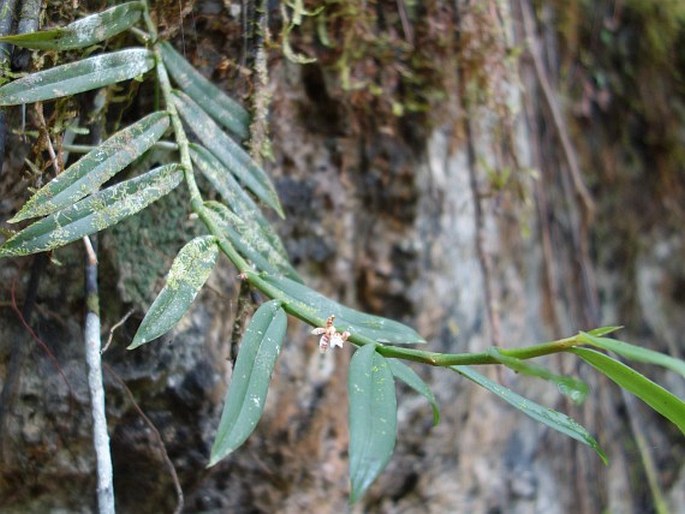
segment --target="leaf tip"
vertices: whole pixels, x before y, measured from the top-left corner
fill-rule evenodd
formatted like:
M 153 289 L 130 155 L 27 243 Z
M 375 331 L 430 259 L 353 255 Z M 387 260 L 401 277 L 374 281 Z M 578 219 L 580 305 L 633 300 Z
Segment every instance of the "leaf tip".
M 441 418 L 440 414 L 439 409 L 434 407 L 433 410 L 433 427 L 435 427 L 439 425 Z
M 215 440 L 215 444 L 210 452 L 209 461 L 205 469 L 211 468 L 230 455 L 236 448 L 232 447 L 223 447 L 223 448 L 216 444 Z
M 144 344 L 148 342 L 147 340 L 141 337 L 140 338 L 138 334 L 137 333 L 130 345 L 125 349 L 130 350 L 131 350 L 135 349 Z
M 273 207 L 276 212 L 281 219 L 285 220 L 286 218 L 284 211 L 281 205 L 279 200 L 276 198 L 274 202 L 274 206 Z
M 602 461 L 605 466 L 609 466 L 609 461 L 607 456 L 606 454 L 598 444 L 593 448 L 598 455 Z
M 355 484 L 352 480 L 351 482 L 350 492 L 348 500 L 350 506 L 356 504 L 362 497 L 366 489 L 360 487 L 360 484 Z

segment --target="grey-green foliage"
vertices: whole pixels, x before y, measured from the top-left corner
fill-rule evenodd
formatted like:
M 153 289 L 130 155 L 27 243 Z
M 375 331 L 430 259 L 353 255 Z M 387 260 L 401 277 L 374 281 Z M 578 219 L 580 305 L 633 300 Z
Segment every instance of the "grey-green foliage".
M 202 236 L 193 239 L 181 249 L 173 262 L 164 287 L 148 310 L 132 342 L 128 348 L 132 349 L 157 338 L 171 330 L 187 311 L 209 276 L 216 262 L 219 250 L 215 236 Z
M 255 313 L 244 334 L 233 372 L 233 379 L 227 392 L 224 410 L 219 425 L 216 438 L 211 450 L 209 465 L 213 465 L 240 446 L 254 430 L 263 412 L 271 376 L 284 339 L 287 325 L 287 317 L 278 300 L 272 300 L 262 304 Z
M 131 48 L 115 52 L 101 54 L 72 63 L 62 65 L 23 77 L 0 87 L 0 106 L 16 105 L 54 99 L 96 89 L 141 76 L 152 69 L 155 65 L 155 60 L 152 52 L 144 48 Z
M 83 157 L 34 194 L 10 221 L 14 223 L 27 219 L 47 215 L 62 209 L 96 191 L 117 173 L 125 168 L 148 150 L 158 141 L 169 126 L 169 116 L 164 112 L 157 112 L 149 115 L 130 126 L 120 131 Z
M 199 224 L 190 219 L 186 210 L 191 198 L 186 188 L 178 187 L 135 216 L 130 217 L 109 229 L 103 234 L 102 241 L 117 272 L 118 291 L 123 301 L 130 304 L 142 312 L 152 303 L 163 284 L 176 253 L 191 239 L 206 233 Z M 146 162 L 140 162 L 132 166 L 134 172 L 145 167 Z
M 350 444 L 349 453 L 349 463 L 351 486 L 350 502 L 357 502 L 386 466 L 392 455 L 394 449 L 397 431 L 397 404 L 393 374 L 385 358 L 377 353 L 373 344 L 368 344 L 356 350 L 351 360 L 348 379 Z
M 180 166 L 174 163 L 162 166 L 137 177 L 119 183 L 106 189 L 97 192 L 72 205 L 63 208 L 34 223 L 5 241 L 0 248 L 0 257 L 25 255 L 55 249 L 86 236 L 103 230 L 138 212 L 174 189 L 182 181 L 182 172 Z
M 240 104 L 224 94 L 213 84 L 205 78 L 189 63 L 167 42 L 163 42 L 160 46 L 162 56 L 169 72 L 179 87 L 183 90 L 201 106 L 203 110 L 226 129 L 242 139 L 248 138 L 249 114 Z
M 629 367 L 597 351 L 578 348 L 585 345 L 616 353 L 628 359 L 660 365 L 685 375 L 685 363 L 671 357 L 604 337 L 617 327 L 605 327 L 565 339 L 513 350 L 496 349 L 474 354 L 442 354 L 406 347 L 426 341 L 413 329 L 401 323 L 348 308 L 307 287 L 290 263 L 283 244 L 261 209 L 260 202 L 282 217 L 284 213 L 269 176 L 232 137 L 246 138 L 250 121 L 246 110 L 212 84 L 166 42 L 159 41 L 145 0 L 128 2 L 57 29 L 1 38 L 0 42 L 53 51 L 89 47 L 133 27 L 145 46 L 105 52 L 30 74 L 0 87 L 0 106 L 51 100 L 109 86 L 128 80 L 156 79 L 164 107 L 114 134 L 33 195 L 11 221 L 17 223 L 33 217 L 42 217 L 0 244 L 0 257 L 20 256 L 58 248 L 87 235 L 113 226 L 116 258 L 140 269 L 136 256 L 158 251 L 154 244 L 126 246 L 126 232 L 141 234 L 145 231 L 117 225 L 146 219 L 146 214 L 132 216 L 162 198 L 157 208 L 174 211 L 166 230 L 185 235 L 190 212 L 202 223 L 187 232 L 196 237 L 182 247 L 170 269 L 163 289 L 150 308 L 130 347 L 136 347 L 166 333 L 187 311 L 213 269 L 220 251 L 236 266 L 242 279 L 271 299 L 260 306 L 245 333 L 210 457 L 211 465 L 235 451 L 255 429 L 262 413 L 271 375 L 286 333 L 287 312 L 315 327 L 322 349 L 340 346 L 347 340 L 358 347 L 351 360 L 349 374 L 349 405 L 351 501 L 357 501 L 386 466 L 393 453 L 397 431 L 395 377 L 429 400 L 436 424 L 439 418 L 437 403 L 428 385 L 398 358 L 451 369 L 488 390 L 536 420 L 591 447 L 605 460 L 603 452 L 591 434 L 568 416 L 536 404 L 486 378 L 464 364 L 502 364 L 524 374 L 553 383 L 579 401 L 587 391 L 581 381 L 556 374 L 526 360 L 552 353 L 571 351 L 668 418 L 682 430 L 685 425 L 685 402 Z M 177 154 L 160 166 L 149 152 L 171 128 Z M 195 177 L 197 171 L 221 197 L 224 203 L 204 200 Z M 137 175 L 100 190 L 125 169 L 139 171 Z M 187 199 L 183 216 L 170 198 Z M 187 128 L 200 140 L 196 145 L 188 142 Z M 147 291 L 154 279 L 152 272 L 140 288 Z M 184 181 L 183 195 L 171 192 Z M 160 223 L 157 215 L 145 225 Z M 138 26 L 144 20 L 146 33 Z
M 68 50 L 84 48 L 108 39 L 134 26 L 140 19 L 143 12 L 143 4 L 138 1 L 125 3 L 75 21 L 67 26 L 38 32 L 0 37 L 0 42 L 31 49 L 54 50 Z

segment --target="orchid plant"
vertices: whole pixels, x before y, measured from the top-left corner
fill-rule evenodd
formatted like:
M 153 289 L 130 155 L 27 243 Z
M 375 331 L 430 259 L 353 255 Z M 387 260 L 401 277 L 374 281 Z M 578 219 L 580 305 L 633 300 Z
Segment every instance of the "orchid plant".
M 558 352 L 573 354 L 636 396 L 685 432 L 685 402 L 608 353 L 633 361 L 660 365 L 685 377 L 685 362 L 661 353 L 606 337 L 619 327 L 603 327 L 555 341 L 514 349 L 494 348 L 478 353 L 437 353 L 419 348 L 427 342 L 408 325 L 346 307 L 308 287 L 292 265 L 277 233 L 262 212 L 262 207 L 285 216 L 269 175 L 253 161 L 240 143 L 249 136 L 249 113 L 197 71 L 170 43 L 160 39 L 146 0 L 129 1 L 60 28 L 0 38 L 0 42 L 36 50 L 60 51 L 90 49 L 86 58 L 27 74 L 0 87 L 0 105 L 9 106 L 43 102 L 102 88 L 130 80 L 155 80 L 164 106 L 114 134 L 80 158 L 32 195 L 8 223 L 16 224 L 39 218 L 7 238 L 0 247 L 0 258 L 18 257 L 53 250 L 105 229 L 138 212 L 178 187 L 186 187 L 190 197 L 189 208 L 206 232 L 188 242 L 175 257 L 164 286 L 148 310 L 129 346 L 132 350 L 169 332 L 188 310 L 222 254 L 231 261 L 243 280 L 267 299 L 257 308 L 243 336 L 209 460 L 210 467 L 237 450 L 255 429 L 263 410 L 272 372 L 285 337 L 289 314 L 313 327 L 312 333 L 320 336 L 320 351 L 351 346 L 355 351 L 349 365 L 349 442 L 350 502 L 357 502 L 386 466 L 394 450 L 397 432 L 396 380 L 403 382 L 430 402 L 435 424 L 439 421 L 438 404 L 429 387 L 406 361 L 439 367 L 475 382 L 528 416 L 592 448 L 606 462 L 606 456 L 593 436 L 569 416 L 538 404 L 493 381 L 475 370 L 477 365 L 500 365 L 557 385 L 560 392 L 579 402 L 586 398 L 587 386 L 575 377 L 561 376 L 529 360 Z M 175 161 L 101 188 L 152 148 L 160 145 L 173 150 Z M 140 45 L 109 52 L 94 46 L 127 30 L 133 33 Z M 207 201 L 195 178 L 201 175 L 222 201 Z

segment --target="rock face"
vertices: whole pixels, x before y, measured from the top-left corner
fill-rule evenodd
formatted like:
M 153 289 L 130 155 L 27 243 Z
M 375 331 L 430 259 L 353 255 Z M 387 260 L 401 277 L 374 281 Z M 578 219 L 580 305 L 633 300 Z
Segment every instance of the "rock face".
M 626 158 L 611 148 L 602 153 L 591 145 L 611 131 L 599 110 L 595 124 L 568 115 L 563 127 L 555 126 L 549 102 L 560 103 L 567 85 L 556 84 L 547 98 L 525 42 L 526 2 L 515 2 L 511 11 L 494 1 L 486 4 L 499 12 L 499 39 L 486 39 L 494 11 L 428 1 L 423 13 L 410 12 L 415 38 L 427 37 L 429 29 L 461 39 L 450 92 L 430 113 L 388 116 L 378 98 L 382 115 L 340 86 L 339 76 L 323 61 L 301 66 L 275 55 L 269 64 L 273 161 L 266 166 L 274 178 L 287 218 L 275 224 L 294 263 L 312 287 L 346 304 L 413 324 L 434 350 L 449 352 L 479 351 L 495 343 L 509 347 L 540 342 L 599 325 L 625 324 L 622 339 L 682 355 L 683 244 L 678 207 L 667 220 L 631 200 L 651 169 L 637 163 L 624 180 L 620 166 L 598 168 L 596 159 Z M 347 365 L 353 348 L 321 354 L 307 327 L 293 319 L 273 379 L 263 420 L 244 446 L 219 465 L 205 469 L 231 370 L 229 358 L 238 287 L 234 269 L 222 261 L 189 313 L 172 334 L 129 353 L 125 350 L 175 253 L 198 228 L 187 217 L 183 192 L 170 196 L 100 237 L 101 305 L 106 332 L 132 310 L 133 314 L 114 332 L 110 349 L 104 354 L 108 412 L 118 512 L 173 512 L 177 500 L 161 441 L 183 487 L 186 512 L 343 512 L 347 510 Z M 645 449 L 634 441 L 644 437 L 657 480 L 675 513 L 682 509 L 685 478 L 683 439 L 676 429 L 569 357 L 543 361 L 558 372 L 578 374 L 591 384 L 591 395 L 581 407 L 569 402 L 552 386 L 504 371 L 486 370 L 489 376 L 536 401 L 571 414 L 595 433 L 611 459 L 606 468 L 590 450 L 537 424 L 449 370 L 414 367 L 431 384 L 441 406 L 442 422 L 434 428 L 429 407 L 410 390 L 399 386 L 398 442 L 394 458 L 354 512 L 472 512 L 477 513 L 650 512 L 654 504 L 642 462 Z M 82 250 L 76 243 L 45 258 L 5 260 L 0 268 L 0 384 L 4 389 L 1 410 L 0 512 L 93 512 L 95 483 L 82 335 Z M 209 63 L 224 50 L 215 19 L 236 32 L 238 2 L 197 1 L 195 52 Z M 29 151 L 16 145 L 0 179 L 0 219 L 5 220 L 25 196 L 20 164 Z M 560 143 L 559 129 L 568 131 L 596 205 L 591 222 Z M 541 36 L 556 43 L 554 1 L 542 10 Z M 681 173 L 667 192 L 655 185 L 646 194 L 675 203 L 683 185 Z M 683 380 L 645 368 L 648 374 L 683 396 Z M 547 45 L 548 58 L 561 59 L 572 51 Z M 469 84 L 493 88 L 485 102 Z M 519 67 L 508 55 L 511 47 L 524 53 Z M 22 304 L 33 333 L 21 323 Z

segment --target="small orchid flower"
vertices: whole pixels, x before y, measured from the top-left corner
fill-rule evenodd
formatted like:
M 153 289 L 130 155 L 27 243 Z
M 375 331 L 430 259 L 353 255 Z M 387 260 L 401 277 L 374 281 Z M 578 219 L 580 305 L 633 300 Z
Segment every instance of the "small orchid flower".
M 319 327 L 314 329 L 310 332 L 315 335 L 321 335 L 319 342 L 320 353 L 324 353 L 331 347 L 333 348 L 338 347 L 342 348 L 345 341 L 349 338 L 350 334 L 348 331 L 341 332 L 337 332 L 333 324 L 335 317 L 334 315 L 330 315 L 327 320 L 325 328 Z

